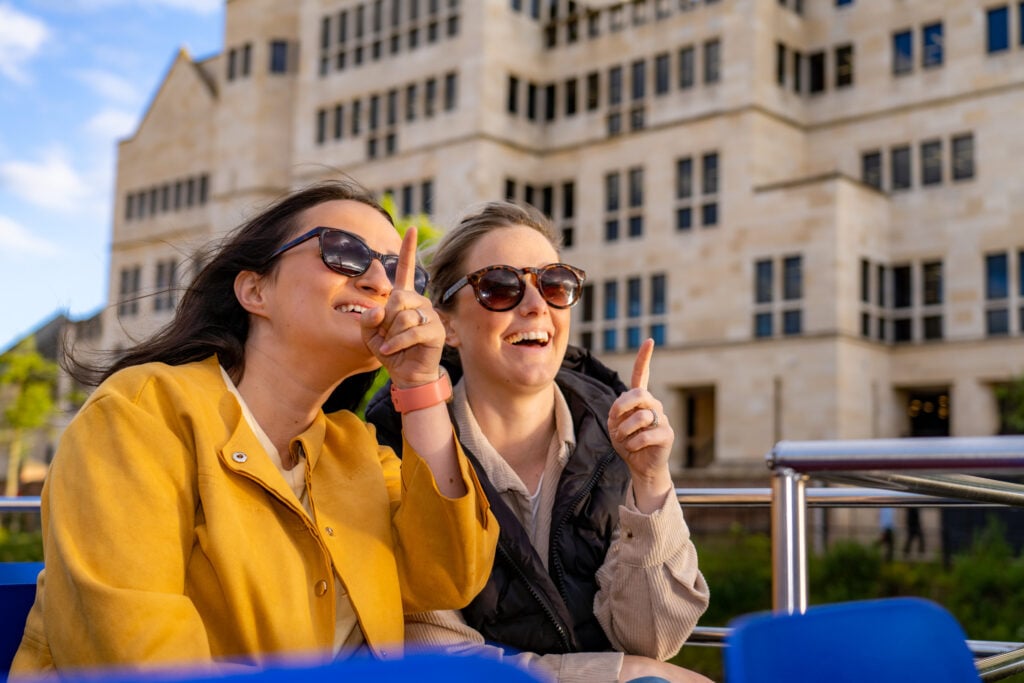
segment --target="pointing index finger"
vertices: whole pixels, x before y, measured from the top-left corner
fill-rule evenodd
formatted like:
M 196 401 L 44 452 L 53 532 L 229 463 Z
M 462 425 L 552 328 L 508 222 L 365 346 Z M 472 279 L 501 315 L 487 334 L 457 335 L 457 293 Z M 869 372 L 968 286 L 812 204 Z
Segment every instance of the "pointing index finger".
M 639 350 L 634 365 L 632 375 L 630 388 L 647 390 L 650 372 L 650 361 L 653 354 L 654 340 L 649 338 L 644 341 Z
M 417 231 L 415 227 L 410 226 L 404 235 L 396 268 L 394 288 L 404 290 L 414 290 L 414 277 L 416 261 Z

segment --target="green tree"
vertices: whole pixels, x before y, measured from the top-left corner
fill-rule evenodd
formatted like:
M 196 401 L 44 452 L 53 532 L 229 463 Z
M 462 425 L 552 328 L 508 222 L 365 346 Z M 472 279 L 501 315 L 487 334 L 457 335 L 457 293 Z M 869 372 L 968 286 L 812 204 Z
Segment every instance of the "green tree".
M 31 431 L 46 424 L 55 410 L 54 391 L 57 374 L 57 364 L 43 357 L 37 350 L 34 337 L 29 336 L 0 356 L 0 394 L 3 398 L 3 418 L 10 432 L 6 478 L 5 496 L 17 496 L 20 470 Z
M 1000 417 L 1000 433 L 1007 434 L 1024 434 L 1024 376 L 1005 384 L 996 387 L 995 394 L 999 403 Z

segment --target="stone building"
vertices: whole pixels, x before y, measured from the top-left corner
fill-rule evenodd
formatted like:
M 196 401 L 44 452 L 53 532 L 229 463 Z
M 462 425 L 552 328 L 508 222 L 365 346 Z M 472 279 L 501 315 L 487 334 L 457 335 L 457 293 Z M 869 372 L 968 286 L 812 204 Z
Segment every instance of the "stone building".
M 688 485 L 766 474 L 762 456 L 780 439 L 847 439 L 933 434 L 986 435 L 1000 430 L 994 386 L 1024 373 L 1024 188 L 1017 173 L 1024 142 L 1016 117 L 1024 108 L 1024 4 L 997 0 L 637 0 L 612 2 L 549 0 L 227 0 L 223 51 L 198 61 L 184 51 L 176 56 L 134 136 L 120 142 L 109 292 L 101 345 L 113 349 L 165 323 L 205 244 L 241 222 L 250 211 L 287 190 L 343 171 L 375 191 L 392 193 L 402 214 L 426 213 L 442 227 L 473 203 L 505 196 L 533 203 L 553 217 L 566 239 L 564 258 L 589 272 L 584 301 L 573 311 L 574 338 L 627 375 L 637 346 L 648 335 L 657 340 L 651 384 L 677 429 L 677 480 Z

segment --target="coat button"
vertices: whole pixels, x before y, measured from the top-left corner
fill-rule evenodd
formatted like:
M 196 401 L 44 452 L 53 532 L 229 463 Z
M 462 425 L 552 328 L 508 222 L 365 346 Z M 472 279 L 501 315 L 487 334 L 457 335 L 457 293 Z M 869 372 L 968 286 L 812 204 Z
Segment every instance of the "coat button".
M 243 463 L 247 461 L 247 457 L 246 453 L 242 452 L 234 452 L 231 457 L 234 461 L 239 463 Z
M 329 526 L 324 528 L 327 535 L 332 536 L 334 536 L 335 533 L 333 528 Z
M 315 592 L 318 597 L 322 597 L 327 593 L 328 589 L 328 583 L 324 580 L 319 580 L 315 585 Z

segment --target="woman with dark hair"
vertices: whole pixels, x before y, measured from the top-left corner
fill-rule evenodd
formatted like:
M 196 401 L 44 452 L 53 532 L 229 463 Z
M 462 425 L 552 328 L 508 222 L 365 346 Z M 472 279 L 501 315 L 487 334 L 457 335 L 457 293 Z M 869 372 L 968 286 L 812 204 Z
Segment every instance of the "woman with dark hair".
M 359 185 L 338 181 L 317 184 L 283 197 L 230 235 L 184 294 L 173 321 L 156 336 L 128 351 L 100 374 L 101 383 L 65 431 L 41 495 L 45 565 L 11 676 L 93 667 L 150 668 L 184 665 L 227 672 L 238 666 L 261 667 L 284 656 L 320 663 L 362 651 L 384 659 L 402 652 L 404 612 L 464 606 L 482 587 L 492 562 L 497 525 L 454 436 L 445 406 L 451 384 L 439 368 L 444 330 L 423 291 L 428 277 L 415 263 L 415 229 L 400 238 L 389 215 Z M 405 440 L 405 463 L 376 441 L 374 430 L 348 410 L 324 414 L 320 406 L 343 381 L 352 388 L 344 402 L 353 407 L 381 364 L 393 378 Z
M 585 273 L 560 260 L 557 241 L 547 219 L 530 207 L 496 201 L 467 216 L 440 241 L 431 262 L 431 297 L 446 329 L 446 364 L 456 384 L 451 410 L 462 446 L 475 468 L 501 527 L 494 569 L 484 590 L 463 610 L 410 615 L 406 632 L 409 643 L 505 657 L 538 673 L 562 681 L 627 681 L 650 675 L 673 681 L 707 680 L 697 674 L 661 661 L 677 654 L 708 604 L 709 595 L 674 489 L 668 462 L 674 434 L 660 402 L 646 388 L 653 341 L 641 345 L 629 388 L 584 350 L 569 348 L 570 308 L 580 300 Z M 400 448 L 396 414 L 386 391 L 377 395 L 366 413 L 382 441 Z

